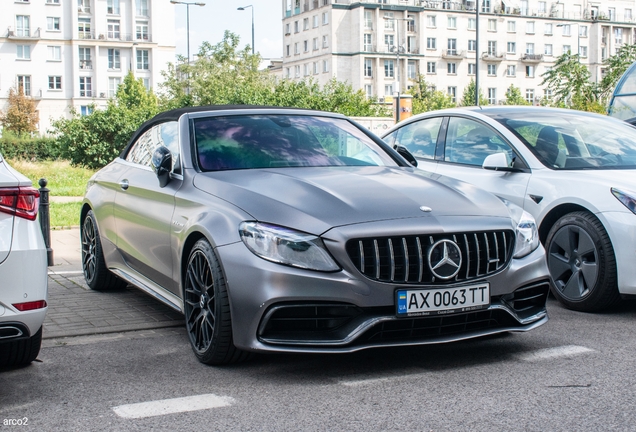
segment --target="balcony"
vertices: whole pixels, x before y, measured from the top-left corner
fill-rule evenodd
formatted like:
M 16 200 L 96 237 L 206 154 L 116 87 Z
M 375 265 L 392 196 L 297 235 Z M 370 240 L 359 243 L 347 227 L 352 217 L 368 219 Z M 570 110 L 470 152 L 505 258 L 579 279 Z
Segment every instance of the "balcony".
M 41 28 L 37 28 L 33 33 L 28 28 L 24 29 L 19 29 L 15 31 L 10 27 L 8 27 L 7 32 L 7 38 L 13 40 L 36 40 L 40 39 Z
M 364 45 L 363 48 L 363 52 L 366 52 L 373 53 L 377 52 L 375 45 Z
M 79 96 L 82 97 L 92 97 L 94 96 L 94 92 L 91 90 L 80 90 L 79 92 Z
M 88 40 L 95 39 L 95 34 L 89 31 L 79 31 L 78 34 L 78 39 L 86 39 Z
M 464 58 L 464 51 L 462 51 L 454 49 L 447 49 L 442 52 L 442 57 L 446 59 L 449 59 L 460 60 Z
M 505 57 L 505 55 L 500 53 L 501 54 L 491 53 L 486 52 L 482 54 L 482 60 L 486 62 L 501 62 Z
M 543 61 L 543 54 L 523 54 L 521 58 L 521 61 L 525 63 L 535 64 Z
M 81 69 L 88 70 L 92 70 L 92 61 L 90 60 L 80 60 L 79 64 L 79 68 Z

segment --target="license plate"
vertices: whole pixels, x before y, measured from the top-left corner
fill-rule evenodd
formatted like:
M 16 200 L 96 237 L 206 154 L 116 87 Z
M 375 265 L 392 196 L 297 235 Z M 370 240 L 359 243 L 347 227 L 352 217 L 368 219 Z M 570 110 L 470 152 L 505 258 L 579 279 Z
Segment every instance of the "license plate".
M 486 308 L 490 305 L 489 283 L 478 284 L 445 288 L 418 289 L 412 290 L 396 290 L 397 302 L 397 316 L 420 316 L 449 314 L 477 310 Z

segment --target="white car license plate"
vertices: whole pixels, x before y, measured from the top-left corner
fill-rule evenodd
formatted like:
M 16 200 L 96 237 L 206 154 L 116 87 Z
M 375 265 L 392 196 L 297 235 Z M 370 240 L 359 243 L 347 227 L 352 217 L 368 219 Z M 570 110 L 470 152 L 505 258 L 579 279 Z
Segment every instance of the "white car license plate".
M 489 307 L 490 302 L 489 283 L 481 283 L 472 285 L 458 286 L 446 288 L 440 288 L 405 290 L 401 289 L 396 291 L 397 301 L 397 316 L 418 316 L 447 314 L 471 311 Z

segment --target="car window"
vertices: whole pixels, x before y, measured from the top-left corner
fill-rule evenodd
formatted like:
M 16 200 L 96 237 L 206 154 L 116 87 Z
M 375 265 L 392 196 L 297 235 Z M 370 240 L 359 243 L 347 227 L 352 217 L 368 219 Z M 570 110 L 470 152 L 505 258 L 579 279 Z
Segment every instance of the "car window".
M 163 146 L 167 147 L 172 153 L 173 165 L 173 172 L 177 173 L 181 173 L 180 153 L 178 142 L 178 122 L 166 122 L 153 127 L 140 136 L 131 148 L 125 158 L 127 161 L 141 165 L 150 167 L 152 156 L 157 147 Z
M 509 164 L 513 161 L 514 153 L 510 147 L 494 130 L 480 123 L 473 120 L 459 117 L 451 117 L 449 121 L 445 147 L 444 160 L 449 162 L 480 166 L 482 165 L 485 158 L 490 155 L 496 153 L 505 153 Z
M 199 164 L 203 171 L 310 166 L 342 166 L 351 165 L 394 166 L 398 164 L 367 135 L 347 120 L 325 117 L 277 115 L 239 115 L 194 119 L 195 139 Z
M 407 124 L 391 134 L 396 138 L 394 143 L 406 147 L 415 157 L 434 159 L 437 140 L 442 123 L 443 117 L 436 117 Z

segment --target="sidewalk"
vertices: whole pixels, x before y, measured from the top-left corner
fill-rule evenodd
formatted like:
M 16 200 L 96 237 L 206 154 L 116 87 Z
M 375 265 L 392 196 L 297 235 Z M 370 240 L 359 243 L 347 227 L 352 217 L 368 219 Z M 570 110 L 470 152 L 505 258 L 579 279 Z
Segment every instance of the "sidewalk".
M 185 320 L 182 315 L 139 290 L 130 286 L 121 290 L 99 292 L 90 290 L 86 284 L 82 272 L 80 238 L 79 228 L 51 231 L 51 245 L 53 252 L 55 265 L 49 267 L 48 288 L 48 310 L 44 325 L 44 339 L 85 335 L 182 326 Z

